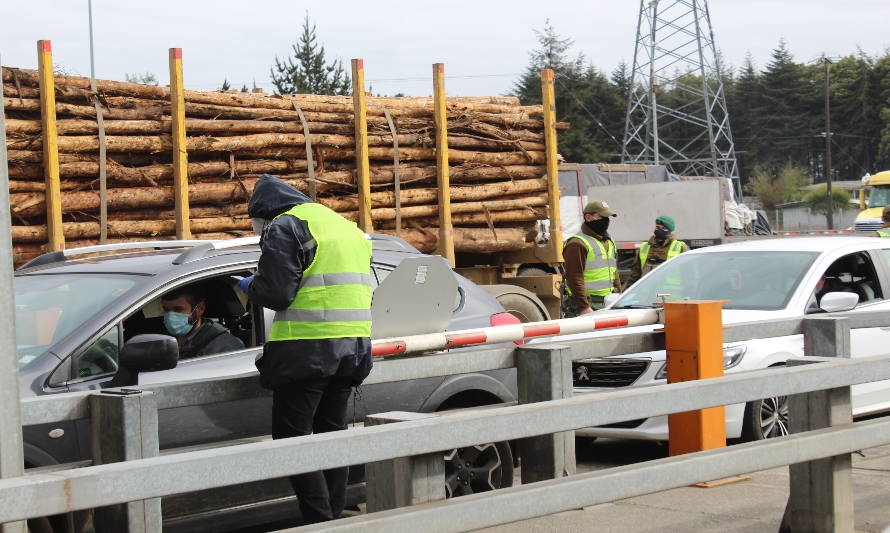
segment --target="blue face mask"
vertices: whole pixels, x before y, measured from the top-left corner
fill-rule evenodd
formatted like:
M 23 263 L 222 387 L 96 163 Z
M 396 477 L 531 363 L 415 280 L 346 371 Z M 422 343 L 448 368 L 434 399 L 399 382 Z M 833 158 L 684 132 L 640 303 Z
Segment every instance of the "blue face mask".
M 194 325 L 189 322 L 190 316 L 189 314 L 174 312 L 173 311 L 164 313 L 164 323 L 168 332 L 175 336 L 182 336 L 188 334 L 192 329 Z

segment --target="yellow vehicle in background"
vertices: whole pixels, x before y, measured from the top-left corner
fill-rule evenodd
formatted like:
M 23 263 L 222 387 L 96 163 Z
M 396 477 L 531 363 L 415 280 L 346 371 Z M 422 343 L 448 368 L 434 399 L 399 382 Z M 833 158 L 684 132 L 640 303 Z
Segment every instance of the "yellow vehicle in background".
M 873 175 L 866 174 L 862 179 L 864 187 L 860 190 L 859 201 L 861 211 L 857 216 L 854 223 L 853 230 L 861 232 L 874 232 L 882 226 L 881 218 L 883 207 L 890 205 L 890 169 Z

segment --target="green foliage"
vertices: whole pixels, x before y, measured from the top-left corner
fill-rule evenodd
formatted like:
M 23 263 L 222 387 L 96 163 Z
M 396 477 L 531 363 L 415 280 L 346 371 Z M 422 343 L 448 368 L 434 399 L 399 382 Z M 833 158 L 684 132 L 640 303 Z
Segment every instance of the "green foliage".
M 329 61 L 325 56 L 325 48 L 318 43 L 315 25 L 310 23 L 308 12 L 304 18 L 301 35 L 298 42 L 292 45 L 292 55 L 281 61 L 276 55 L 274 64 L 271 68 L 271 78 L 278 94 L 308 94 L 347 95 L 351 93 L 351 82 L 339 58 Z
M 126 82 L 157 86 L 159 84 L 158 80 L 154 74 L 149 72 L 143 73 L 125 73 L 125 78 Z
M 804 197 L 804 203 L 810 210 L 827 216 L 828 210 L 828 202 L 827 185 L 824 184 L 808 192 Z M 832 189 L 832 201 L 833 211 L 845 211 L 854 207 L 850 202 L 850 195 L 847 190 L 834 187 Z
M 623 127 L 625 102 L 621 94 L 621 89 L 590 64 L 581 53 L 573 58 L 568 54 L 574 42 L 567 38 L 561 38 L 547 19 L 542 30 L 534 30 L 539 46 L 529 52 L 529 62 L 524 73 L 515 84 L 511 94 L 518 97 L 523 105 L 541 104 L 542 100 L 540 70 L 548 68 L 555 71 L 556 120 L 570 122 L 571 128 L 559 135 L 559 151 L 566 160 L 574 162 L 605 162 L 614 160 L 620 150 L 620 142 L 618 138 Z M 627 78 L 626 66 L 623 75 Z
M 771 210 L 780 204 L 797 200 L 801 198 L 801 188 L 809 183 L 809 177 L 805 168 L 788 162 L 777 172 L 772 171 L 769 167 L 761 166 L 755 169 L 753 178 L 749 181 L 746 187 L 746 191 L 759 199 L 764 209 Z
M 231 90 L 231 86 L 227 79 L 224 79 L 223 83 L 221 85 L 218 89 L 219 92 L 225 92 Z

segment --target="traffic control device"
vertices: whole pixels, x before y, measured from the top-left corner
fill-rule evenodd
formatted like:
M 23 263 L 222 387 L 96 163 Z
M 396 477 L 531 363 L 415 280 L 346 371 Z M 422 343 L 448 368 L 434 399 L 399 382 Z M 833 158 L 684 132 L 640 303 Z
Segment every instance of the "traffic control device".
M 667 382 L 672 383 L 723 376 L 723 361 L 721 301 L 680 301 L 676 302 L 664 302 L 665 343 L 667 354 Z M 669 453 L 672 456 L 726 446 L 725 415 L 725 406 L 711 408 L 668 415 L 669 431 Z
M 400 338 L 375 339 L 372 343 L 372 356 L 380 356 L 413 353 L 476 345 L 500 343 L 565 334 L 581 333 L 610 328 L 649 325 L 658 323 L 660 310 L 656 309 L 640 309 L 617 312 L 608 312 L 565 319 L 495 326 L 484 328 L 407 336 Z

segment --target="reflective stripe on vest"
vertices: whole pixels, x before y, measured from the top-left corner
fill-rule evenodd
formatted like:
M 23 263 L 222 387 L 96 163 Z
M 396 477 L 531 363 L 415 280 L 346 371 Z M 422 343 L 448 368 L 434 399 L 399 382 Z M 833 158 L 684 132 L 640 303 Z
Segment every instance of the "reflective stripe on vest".
M 579 239 L 587 250 L 584 274 L 583 273 L 585 294 L 596 296 L 602 296 L 612 293 L 615 275 L 617 270 L 615 258 L 615 247 L 611 240 L 604 245 L 600 240 L 583 234 L 577 234 L 570 237 Z
M 304 270 L 299 287 L 293 300 L 286 310 L 275 312 L 268 341 L 356 337 L 371 337 L 371 317 L 370 306 L 373 287 L 370 269 L 371 243 L 355 224 L 319 203 L 307 203 L 296 206 L 279 216 L 292 216 L 306 222 L 316 245 L 316 251 L 312 263 Z
M 665 260 L 673 258 L 681 253 L 682 243 L 681 241 L 674 239 L 670 245 Z M 650 242 L 645 242 L 640 249 L 640 262 L 641 268 L 645 266 L 649 251 L 651 247 Z
M 890 233 L 883 231 L 881 230 L 883 229 L 880 229 L 876 231 L 880 237 L 890 237 Z

